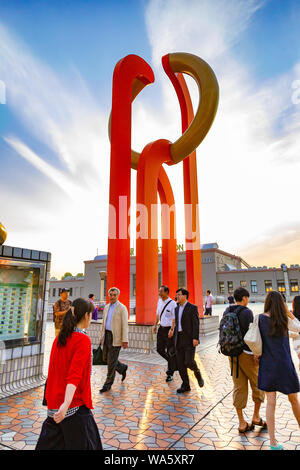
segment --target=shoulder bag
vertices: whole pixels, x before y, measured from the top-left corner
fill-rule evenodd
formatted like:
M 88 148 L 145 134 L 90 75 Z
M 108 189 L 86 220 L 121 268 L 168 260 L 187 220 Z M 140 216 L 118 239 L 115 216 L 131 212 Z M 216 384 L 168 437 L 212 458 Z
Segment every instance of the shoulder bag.
M 262 340 L 259 327 L 259 315 L 256 315 L 253 322 L 254 323 L 250 323 L 249 328 L 244 338 L 244 341 L 248 346 L 251 350 L 255 356 L 261 356 L 262 354 Z

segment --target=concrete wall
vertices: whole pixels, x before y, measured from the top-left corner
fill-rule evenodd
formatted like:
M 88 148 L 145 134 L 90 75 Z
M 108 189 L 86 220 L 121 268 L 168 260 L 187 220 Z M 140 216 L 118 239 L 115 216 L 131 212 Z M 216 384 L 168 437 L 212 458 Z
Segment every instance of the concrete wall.
M 153 333 L 153 326 L 145 325 L 136 325 L 135 323 L 129 322 L 129 331 L 128 336 L 129 342 L 127 352 L 137 352 L 147 354 L 153 353 L 156 349 L 156 334 Z M 214 333 L 218 331 L 219 323 L 219 316 L 213 316 L 208 318 L 200 318 L 199 332 L 201 336 L 206 336 Z M 92 343 L 92 349 L 96 349 L 99 345 L 102 320 L 92 321 L 87 331 Z
M 85 285 L 85 281 L 84 278 L 70 280 L 50 281 L 49 299 L 49 303 L 53 304 L 60 298 L 59 293 L 59 289 L 65 288 L 69 290 L 72 289 L 72 294 L 69 295 L 70 300 L 74 300 L 79 297 L 85 297 L 85 291 L 84 289 Z
M 107 271 L 107 259 L 102 260 L 90 261 L 85 261 L 85 281 L 84 296 L 87 297 L 90 292 L 94 292 L 97 300 L 100 298 L 100 282 L 99 271 Z M 216 264 L 216 250 L 203 250 L 201 254 L 202 265 L 203 285 L 198 287 L 203 289 L 203 294 L 205 295 L 207 289 L 210 289 L 213 293 L 217 291 L 216 274 L 217 267 Z M 185 252 L 177 252 L 178 268 L 178 273 L 185 273 L 181 275 L 179 274 L 180 279 L 184 279 L 184 283 L 179 281 L 178 287 L 186 287 L 186 257 Z M 130 260 L 130 296 L 133 301 L 135 300 L 134 291 L 134 278 L 136 270 L 135 265 L 136 259 L 133 255 Z M 222 251 L 218 259 L 219 265 L 226 263 L 233 264 L 240 267 L 240 263 L 237 259 L 222 254 Z M 160 253 L 158 256 L 159 268 L 159 279 L 158 286 L 163 283 L 162 262 L 162 257 Z
M 85 266 L 84 275 L 85 279 L 84 288 L 84 297 L 87 298 L 90 293 L 95 293 L 95 300 L 100 301 L 100 277 L 99 272 L 103 271 L 107 271 L 106 266 L 106 261 L 100 261 L 95 262 L 85 262 Z
M 203 295 L 203 299 L 205 299 L 207 289 L 208 291 L 209 289 L 214 297 L 215 297 L 217 291 L 216 272 L 216 266 L 215 257 L 213 257 L 213 261 L 205 263 L 202 263 L 202 283 Z

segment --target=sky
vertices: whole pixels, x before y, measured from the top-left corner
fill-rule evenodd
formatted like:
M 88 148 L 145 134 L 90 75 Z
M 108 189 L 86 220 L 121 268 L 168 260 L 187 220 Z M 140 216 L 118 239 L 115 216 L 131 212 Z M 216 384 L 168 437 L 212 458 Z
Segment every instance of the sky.
M 218 242 L 220 249 L 239 255 L 253 266 L 276 266 L 300 263 L 299 174 L 300 170 L 300 38 L 298 33 L 300 17 L 300 1 L 294 0 L 0 0 L 0 220 L 8 230 L 7 245 L 48 251 L 52 252 L 52 275 L 59 277 L 67 271 L 76 274 L 83 271 L 83 261 L 107 252 L 110 148 L 107 129 L 111 103 L 113 69 L 120 58 L 132 53 L 140 55 L 152 66 L 156 82 L 142 91 L 133 106 L 132 147 L 140 151 L 148 142 L 161 138 L 176 140 L 180 134 L 180 113 L 174 89 L 161 67 L 161 57 L 170 52 L 190 52 L 203 58 L 214 69 L 220 88 L 220 99 L 216 118 L 209 133 L 197 150 L 199 192 L 200 236 L 202 243 Z M 184 243 L 182 163 L 166 169 L 175 192 L 178 243 Z M 189 78 L 188 82 L 195 108 L 199 99 L 194 83 Z M 132 195 L 134 200 L 136 172 L 132 170 Z

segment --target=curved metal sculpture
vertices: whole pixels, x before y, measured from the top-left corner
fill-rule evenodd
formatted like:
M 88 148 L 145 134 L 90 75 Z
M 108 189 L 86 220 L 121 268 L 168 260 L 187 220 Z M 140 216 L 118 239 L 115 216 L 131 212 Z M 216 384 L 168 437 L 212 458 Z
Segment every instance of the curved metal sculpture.
M 0 245 L 4 244 L 5 240 L 6 242 L 7 235 L 7 231 L 5 227 L 0 223 Z
M 172 53 L 165 55 L 162 59 L 163 68 L 173 84 L 177 93 L 180 104 L 182 107 L 184 98 L 182 98 L 175 83 L 177 79 L 176 74 L 188 74 L 196 81 L 199 92 L 199 105 L 196 114 L 193 118 L 177 141 L 171 144 L 170 152 L 172 160 L 165 163 L 172 164 L 179 163 L 191 154 L 201 143 L 207 134 L 214 120 L 217 111 L 219 96 L 219 89 L 216 77 L 210 66 L 203 60 L 197 56 L 187 53 Z M 146 85 L 141 80 L 136 79 L 132 85 L 132 93 L 131 104 Z M 131 149 L 131 168 L 137 170 L 140 153 Z M 111 139 L 111 114 L 109 120 L 109 135 Z
M 130 224 L 130 169 L 137 169 L 137 219 L 144 210 L 144 226 L 137 235 L 136 250 L 136 322 L 142 324 L 152 324 L 155 316 L 158 280 L 157 194 L 159 194 L 161 202 L 169 210 L 173 209 L 173 215 L 168 227 L 170 231 L 166 230 L 166 219 L 162 215 L 163 249 L 163 283 L 169 286 L 171 295 L 174 295 L 177 284 L 177 268 L 175 206 L 173 192 L 162 163 L 173 165 L 183 160 L 185 203 L 188 208 L 185 213 L 187 254 L 187 286 L 191 293 L 190 300 L 196 303 L 202 313 L 202 292 L 201 259 L 199 233 L 197 171 L 195 150 L 204 139 L 212 124 L 217 110 L 219 93 L 217 81 L 213 71 L 207 63 L 195 55 L 184 53 L 175 53 L 164 56 L 162 60 L 164 69 L 172 82 L 178 97 L 182 118 L 182 135 L 173 143 L 162 139 L 147 145 L 140 155 L 131 149 L 131 103 L 145 86 L 154 81 L 154 75 L 149 65 L 138 56 L 130 55 L 121 60 L 114 69 L 112 111 L 109 123 L 109 132 L 111 140 L 110 208 L 108 252 L 108 277 L 107 286 L 117 285 L 121 291 L 122 300 L 129 308 L 130 242 L 129 228 Z M 193 77 L 197 84 L 200 96 L 198 108 L 194 117 L 192 104 L 186 83 L 183 77 L 184 73 Z M 192 237 L 196 230 L 196 242 Z M 168 232 L 168 237 L 164 237 L 164 232 Z

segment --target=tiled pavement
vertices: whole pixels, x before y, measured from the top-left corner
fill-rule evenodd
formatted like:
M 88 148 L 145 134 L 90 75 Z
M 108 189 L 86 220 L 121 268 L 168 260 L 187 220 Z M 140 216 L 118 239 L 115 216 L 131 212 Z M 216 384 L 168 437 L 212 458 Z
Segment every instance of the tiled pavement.
M 258 433 L 259 429 L 244 436 L 240 436 L 237 431 L 237 421 L 232 404 L 232 383 L 227 358 L 217 353 L 215 337 L 211 337 L 202 342 L 205 345 L 198 350 L 197 357 L 205 382 L 205 387 L 201 390 L 191 373 L 191 391 L 183 396 L 175 393 L 181 382 L 177 372 L 173 382 L 165 383 L 165 367 L 163 361 L 156 355 L 147 356 L 122 352 L 122 358 L 129 366 L 127 377 L 123 384 L 117 376 L 113 389 L 102 396 L 98 392 L 104 380 L 106 368 L 99 365 L 93 368 L 92 382 L 94 411 L 95 418 L 99 428 L 105 449 L 148 449 L 193 450 L 221 449 L 231 450 L 248 449 L 268 449 L 268 436 L 266 432 Z M 34 449 L 47 410 L 41 405 L 43 388 L 39 387 L 0 401 L 0 450 L 5 448 L 22 449 Z M 280 394 L 277 411 L 277 427 L 278 439 L 289 449 L 300 449 L 300 431 L 292 414 L 287 398 Z M 246 417 L 251 421 L 251 405 Z M 261 414 L 265 416 L 264 405 Z

